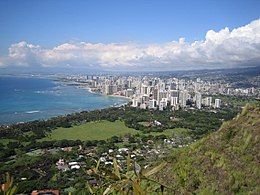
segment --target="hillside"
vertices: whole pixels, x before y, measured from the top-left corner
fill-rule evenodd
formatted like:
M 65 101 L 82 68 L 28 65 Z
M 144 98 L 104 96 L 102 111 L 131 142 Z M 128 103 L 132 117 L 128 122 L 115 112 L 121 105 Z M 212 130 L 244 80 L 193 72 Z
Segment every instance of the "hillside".
M 168 165 L 153 178 L 162 183 L 171 189 L 166 190 L 171 194 L 187 194 L 191 193 L 200 194 L 260 194 L 260 109 L 259 105 L 247 105 L 243 110 L 241 114 L 231 121 L 223 124 L 220 129 L 201 140 L 184 149 L 174 151 L 172 155 L 167 159 Z

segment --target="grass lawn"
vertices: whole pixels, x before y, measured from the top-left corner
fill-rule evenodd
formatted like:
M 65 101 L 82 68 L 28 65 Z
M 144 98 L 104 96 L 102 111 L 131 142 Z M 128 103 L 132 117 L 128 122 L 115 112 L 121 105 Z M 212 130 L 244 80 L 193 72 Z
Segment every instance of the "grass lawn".
M 136 133 L 142 134 L 142 132 L 126 127 L 122 121 L 111 122 L 107 121 L 98 121 L 96 122 L 91 122 L 78 126 L 74 126 L 70 128 L 58 128 L 54 130 L 50 133 L 48 137 L 41 139 L 40 141 L 60 140 L 64 139 L 71 140 L 75 140 L 79 139 L 83 141 L 86 140 L 105 140 L 113 136 L 122 136 L 129 133 L 132 134 L 138 134 Z M 167 136 L 172 137 L 173 134 L 177 136 L 181 134 L 186 133 L 190 130 L 182 128 L 176 128 L 174 129 L 166 129 L 165 131 L 161 132 L 153 132 L 143 135 L 148 135 L 150 134 L 155 136 L 163 134 Z
M 78 126 L 74 126 L 70 128 L 58 128 L 52 131 L 52 132 L 49 136 L 49 137 L 44 138 L 40 141 L 59 140 L 65 139 L 70 140 L 78 140 L 76 139 L 85 140 L 104 140 L 109 138 L 113 136 L 117 136 L 124 135 L 128 133 L 135 134 L 139 131 L 126 127 L 122 121 L 111 122 L 107 121 L 98 121 L 96 122 L 92 122 L 88 123 Z

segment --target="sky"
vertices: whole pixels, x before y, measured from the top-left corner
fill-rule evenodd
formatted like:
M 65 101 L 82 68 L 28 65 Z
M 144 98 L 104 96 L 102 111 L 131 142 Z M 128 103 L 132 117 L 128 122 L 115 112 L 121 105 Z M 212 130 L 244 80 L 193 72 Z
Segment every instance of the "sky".
M 254 0 L 181 0 L 177 1 L 171 0 L 70 0 L 28 0 L 24 1 L 16 0 L 0 0 L 0 73 L 7 70 L 20 69 L 30 70 L 35 69 L 71 69 L 126 70 L 182 70 L 245 67 L 252 66 L 260 66 L 260 0 Z

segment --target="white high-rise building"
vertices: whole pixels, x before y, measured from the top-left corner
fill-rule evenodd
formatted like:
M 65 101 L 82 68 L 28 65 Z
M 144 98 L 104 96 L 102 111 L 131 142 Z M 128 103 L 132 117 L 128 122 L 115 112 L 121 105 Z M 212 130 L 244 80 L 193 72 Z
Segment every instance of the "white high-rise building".
M 117 92 L 117 85 L 105 85 L 105 93 L 106 95 L 110 95 L 116 92 Z
M 215 108 L 220 108 L 221 104 L 221 99 L 215 99 Z
M 201 93 L 197 92 L 195 95 L 196 107 L 199 109 L 201 109 L 202 99 Z
M 159 106 L 159 110 L 162 110 L 167 107 L 167 100 L 168 102 L 167 98 L 162 98 L 162 100 L 160 102 Z
M 201 84 L 197 82 L 194 84 L 195 89 L 193 90 L 196 92 L 200 92 L 201 88 Z
M 143 95 L 139 98 L 141 99 L 141 103 L 148 103 L 149 99 L 148 95 Z
M 179 102 L 181 107 L 186 107 L 186 103 L 189 98 L 189 94 L 187 90 L 182 90 L 184 91 L 180 91 L 179 96 Z
M 127 97 L 131 97 L 135 94 L 134 93 L 133 89 L 127 89 L 125 92 L 125 96 Z
M 138 107 L 138 99 L 137 98 L 133 98 L 132 101 L 132 107 Z
M 160 102 L 163 98 L 167 98 L 167 91 L 165 90 L 162 90 L 158 91 L 157 101 Z
M 156 109 L 157 103 L 158 102 L 154 99 L 150 100 L 149 101 L 149 109 Z
M 165 90 L 166 88 L 165 89 L 166 85 L 165 83 L 161 81 L 159 84 L 160 91 L 161 90 Z
M 153 93 L 153 99 L 159 100 L 158 99 L 158 89 L 156 88 L 154 88 Z
M 171 106 L 177 106 L 178 104 L 178 97 L 171 97 Z
M 132 88 L 132 80 L 127 80 L 127 86 L 128 88 Z
M 148 87 L 146 85 L 142 85 L 141 90 L 141 94 L 144 95 L 148 95 Z

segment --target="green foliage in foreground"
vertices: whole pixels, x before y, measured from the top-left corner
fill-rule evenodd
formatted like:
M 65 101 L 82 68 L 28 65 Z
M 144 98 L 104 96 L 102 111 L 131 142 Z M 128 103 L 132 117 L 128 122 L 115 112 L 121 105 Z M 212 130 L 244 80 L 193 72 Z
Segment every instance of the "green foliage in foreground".
M 169 164 L 158 174 L 153 178 L 158 181 L 170 186 L 173 190 L 168 193 L 183 194 L 195 193 L 198 194 L 259 194 L 260 190 L 260 168 L 259 164 L 260 160 L 260 106 L 251 106 L 247 105 L 239 116 L 235 119 L 229 122 L 225 122 L 220 129 L 199 141 L 182 150 L 175 150 L 172 155 L 168 158 Z
M 110 194 L 132 194 L 139 195 L 154 194 L 158 194 L 159 190 L 163 195 L 164 189 L 169 187 L 163 185 L 158 182 L 148 178 L 150 176 L 158 172 L 167 165 L 167 162 L 163 162 L 157 166 L 147 171 L 142 171 L 141 167 L 137 163 L 133 161 L 131 162 L 130 156 L 129 154 L 126 161 L 126 167 L 120 167 L 118 164 L 116 159 L 113 159 L 113 169 L 105 169 L 99 168 L 100 161 L 97 162 L 97 166 L 92 168 L 91 170 L 86 171 L 87 174 L 94 177 L 100 180 L 99 186 L 91 186 L 87 183 L 86 187 L 91 194 L 101 194 L 105 195 Z
M 0 179 L 2 180 L 0 183 L 0 194 L 3 195 L 1 194 L 6 195 L 12 195 L 16 194 L 17 188 L 17 187 L 18 186 L 14 185 L 13 180 L 14 180 L 12 176 L 11 177 L 9 173 L 7 173 L 2 176 L 4 177 Z

